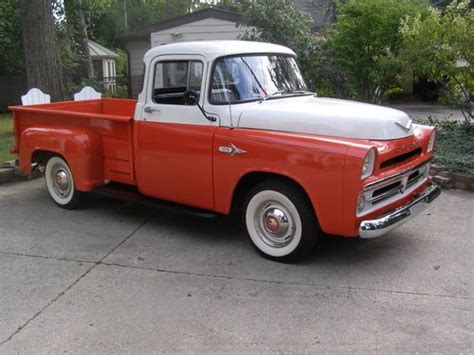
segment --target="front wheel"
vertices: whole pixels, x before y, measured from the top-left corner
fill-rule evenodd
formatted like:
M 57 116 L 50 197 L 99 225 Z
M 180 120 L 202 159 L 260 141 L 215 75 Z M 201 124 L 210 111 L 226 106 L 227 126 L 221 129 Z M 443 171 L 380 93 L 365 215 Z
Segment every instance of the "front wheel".
M 314 211 L 305 194 L 293 185 L 277 181 L 262 182 L 251 190 L 246 201 L 244 211 L 244 220 L 250 240 L 259 253 L 270 259 L 283 262 L 295 262 L 307 256 L 312 250 L 321 235 Z
M 46 186 L 50 196 L 56 204 L 65 209 L 75 209 L 80 201 L 81 193 L 75 189 L 75 187 L 73 175 L 68 165 L 65 160 L 58 156 L 52 156 L 47 162 L 45 170 L 45 176 Z

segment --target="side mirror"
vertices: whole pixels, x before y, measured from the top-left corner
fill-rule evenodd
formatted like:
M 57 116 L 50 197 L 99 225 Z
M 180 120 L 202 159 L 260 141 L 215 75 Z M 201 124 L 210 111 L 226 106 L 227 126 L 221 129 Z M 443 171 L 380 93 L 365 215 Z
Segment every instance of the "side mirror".
M 198 104 L 199 96 L 199 95 L 196 91 L 192 90 L 186 90 L 183 95 L 184 102 L 185 104 L 190 106 L 194 106 Z
M 183 97 L 185 105 L 193 106 L 197 106 L 202 113 L 204 117 L 208 120 L 214 123 L 217 119 L 213 116 L 207 114 L 204 110 L 199 103 L 199 95 L 196 91 L 192 90 L 188 90 L 183 93 Z

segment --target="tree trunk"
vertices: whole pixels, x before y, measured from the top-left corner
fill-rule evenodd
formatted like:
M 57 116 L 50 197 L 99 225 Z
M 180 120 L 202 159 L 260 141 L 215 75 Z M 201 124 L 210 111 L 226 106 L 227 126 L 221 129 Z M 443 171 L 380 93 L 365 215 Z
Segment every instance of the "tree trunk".
M 51 96 L 54 101 L 66 100 L 66 95 L 57 45 L 57 38 L 54 25 L 51 0 L 19 0 L 19 4 L 22 24 L 22 33 L 26 71 L 27 83 L 29 88 L 36 87 L 40 89 Z
M 72 54 L 77 58 L 72 58 L 78 63 L 78 68 L 74 74 L 77 83 L 84 79 L 89 79 L 94 77 L 93 66 L 88 44 L 87 26 L 84 18 L 82 6 L 83 6 L 82 0 L 64 0 L 64 5 L 66 13 L 66 18 L 69 35 L 70 35 L 72 44 Z

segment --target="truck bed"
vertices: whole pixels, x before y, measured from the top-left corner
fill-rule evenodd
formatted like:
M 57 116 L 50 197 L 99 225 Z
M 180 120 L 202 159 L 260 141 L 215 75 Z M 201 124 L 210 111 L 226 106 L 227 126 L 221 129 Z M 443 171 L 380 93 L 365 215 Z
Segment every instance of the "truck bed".
M 94 130 L 100 137 L 102 146 L 103 164 L 103 178 L 107 180 L 130 184 L 135 183 L 133 164 L 133 117 L 136 104 L 136 100 L 106 98 L 102 99 L 79 101 L 69 101 L 26 106 L 17 106 L 9 107 L 13 114 L 16 145 L 11 151 L 20 155 L 20 168 L 29 173 L 30 161 L 23 161 L 21 152 L 22 146 L 22 135 L 28 128 L 41 129 L 59 128 L 70 129 L 80 127 Z

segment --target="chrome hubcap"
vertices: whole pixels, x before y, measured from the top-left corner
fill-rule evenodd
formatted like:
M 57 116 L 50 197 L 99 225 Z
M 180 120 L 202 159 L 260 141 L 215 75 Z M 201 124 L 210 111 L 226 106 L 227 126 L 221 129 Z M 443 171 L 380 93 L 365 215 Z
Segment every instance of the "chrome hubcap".
M 295 230 L 294 226 L 293 217 L 285 208 L 285 207 L 278 203 L 273 201 L 262 203 L 257 210 L 254 221 L 255 223 L 256 229 L 261 239 L 268 245 L 278 248 L 288 245 L 293 239 Z
M 65 191 L 67 190 L 69 186 L 69 182 L 67 174 L 64 170 L 58 170 L 56 173 L 55 177 L 55 181 L 56 185 L 61 191 Z
M 62 165 L 56 164 L 51 170 L 51 179 L 53 188 L 55 193 L 62 198 L 66 198 L 71 192 L 71 187 L 70 178 L 68 173 Z

